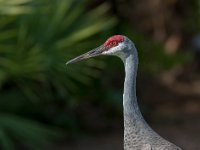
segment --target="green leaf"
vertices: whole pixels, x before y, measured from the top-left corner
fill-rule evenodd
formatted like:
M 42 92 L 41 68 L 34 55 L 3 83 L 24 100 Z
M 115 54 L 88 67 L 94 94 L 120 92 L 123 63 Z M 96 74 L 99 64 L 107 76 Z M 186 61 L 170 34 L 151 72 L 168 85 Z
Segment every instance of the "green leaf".
M 57 130 L 57 132 L 37 122 L 26 119 L 11 115 L 5 114 L 1 114 L 0 117 L 0 137 L 2 137 L 1 140 L 3 137 L 4 146 L 8 146 L 8 144 L 9 142 L 12 147 L 12 143 L 4 133 L 6 131 L 7 131 L 13 134 L 14 137 L 21 142 L 28 145 L 32 147 L 39 147 L 47 143 L 48 143 L 49 140 L 60 136 L 59 132 Z
M 14 145 L 12 142 L 12 140 L 10 139 L 2 128 L 0 128 L 0 142 L 1 144 L 0 145 L 2 145 L 2 148 L 5 150 L 15 150 Z

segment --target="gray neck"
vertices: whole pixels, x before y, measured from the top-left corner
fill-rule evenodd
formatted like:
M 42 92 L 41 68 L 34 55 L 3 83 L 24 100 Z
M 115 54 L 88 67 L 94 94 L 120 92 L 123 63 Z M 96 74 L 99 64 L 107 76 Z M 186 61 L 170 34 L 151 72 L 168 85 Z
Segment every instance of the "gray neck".
M 138 57 L 136 48 L 133 45 L 131 52 L 130 50 L 130 54 L 127 55 L 122 59 L 124 63 L 125 67 L 125 74 L 124 89 L 123 100 L 124 116 L 125 118 L 123 119 L 129 119 L 125 117 L 128 116 L 132 118 L 133 119 L 141 119 L 142 117 L 142 116 L 139 109 L 137 102 L 136 91 L 136 79 L 137 73 L 138 61 Z
M 136 90 L 136 81 L 138 62 L 138 58 L 137 51 L 134 45 L 132 45 L 131 49 L 129 54 L 123 56 L 123 58 L 121 57 L 124 63 L 125 67 L 125 73 L 124 92 L 123 97 L 124 125 L 124 143 L 126 148 L 126 144 L 131 142 L 136 138 L 140 138 L 141 134 L 140 133 L 147 129 L 149 130 L 149 127 L 144 120 L 140 111 L 137 103 Z M 129 140 L 132 139 L 132 141 Z

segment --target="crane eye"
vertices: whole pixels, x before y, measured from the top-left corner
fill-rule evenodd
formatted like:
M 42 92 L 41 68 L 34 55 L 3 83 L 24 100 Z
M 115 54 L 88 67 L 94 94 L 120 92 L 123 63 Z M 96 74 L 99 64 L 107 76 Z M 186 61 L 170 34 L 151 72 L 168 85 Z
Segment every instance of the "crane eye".
M 110 48 L 114 47 L 118 45 L 118 42 L 114 41 L 109 44 L 109 48 Z
M 115 41 L 114 40 L 111 44 L 112 47 L 119 45 L 117 44 L 119 43 Z

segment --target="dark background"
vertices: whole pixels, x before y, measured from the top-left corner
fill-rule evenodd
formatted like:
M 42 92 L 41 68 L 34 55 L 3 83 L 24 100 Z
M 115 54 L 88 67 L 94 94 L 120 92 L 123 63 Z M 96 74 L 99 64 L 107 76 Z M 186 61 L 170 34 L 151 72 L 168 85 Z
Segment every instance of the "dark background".
M 124 76 L 124 70 L 122 62 L 116 57 L 100 57 L 69 66 L 65 65 L 66 61 L 74 57 L 100 45 L 110 36 L 116 34 L 124 34 L 134 41 L 139 53 L 139 67 L 137 81 L 137 92 L 139 105 L 146 120 L 154 130 L 167 139 L 187 150 L 195 150 L 200 149 L 200 53 L 200 0 L 191 1 L 175 0 L 98 0 L 92 1 L 82 0 L 1 0 L 0 5 L 0 149 L 4 150 L 25 149 L 37 150 L 42 149 L 62 150 L 66 149 L 75 150 L 108 150 L 112 149 L 119 150 L 123 149 L 123 115 L 122 100 Z

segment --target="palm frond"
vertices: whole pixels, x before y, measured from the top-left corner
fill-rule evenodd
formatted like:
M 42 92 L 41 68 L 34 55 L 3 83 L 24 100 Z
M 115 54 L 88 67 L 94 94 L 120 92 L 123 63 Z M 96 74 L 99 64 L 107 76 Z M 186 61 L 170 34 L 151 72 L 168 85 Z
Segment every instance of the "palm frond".
M 83 69 L 81 64 L 72 68 L 66 68 L 65 62 L 72 57 L 77 54 L 93 47 L 98 44 L 99 40 L 96 35 L 102 34 L 108 29 L 114 26 L 116 22 L 115 18 L 107 14 L 109 7 L 107 2 L 90 11 L 86 11 L 86 1 L 62 0 L 56 1 L 42 0 L 0 0 L 0 93 L 0 102 L 6 106 L 3 110 L 12 112 L 19 111 L 25 101 L 29 103 L 28 108 L 31 108 L 32 104 L 37 104 L 41 107 L 41 101 L 45 102 L 56 99 L 67 100 L 65 103 L 69 105 L 75 100 L 69 98 L 69 93 L 81 92 L 79 86 L 83 87 L 90 84 L 93 78 L 99 75 L 100 72 L 95 68 L 101 68 L 105 65 L 103 61 L 99 60 L 87 62 Z M 20 143 L 25 144 L 28 148 L 37 149 L 49 141 L 49 137 L 53 137 L 57 136 L 56 132 L 37 122 L 14 115 L 0 114 L 0 146 L 6 150 L 11 150 L 15 148 L 16 140 Z
M 32 12 L 32 8 L 27 5 L 28 4 L 33 1 L 31 0 L 8 0 L 10 1 L 4 0 L 0 0 L 0 14 L 9 15 L 17 15 L 21 14 L 30 13 Z

